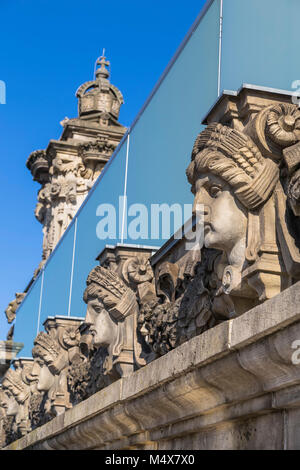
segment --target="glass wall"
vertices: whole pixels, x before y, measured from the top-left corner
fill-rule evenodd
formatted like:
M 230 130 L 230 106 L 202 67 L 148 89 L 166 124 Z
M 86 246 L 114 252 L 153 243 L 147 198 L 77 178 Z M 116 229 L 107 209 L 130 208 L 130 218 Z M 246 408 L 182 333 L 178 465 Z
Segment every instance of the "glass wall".
M 64 238 L 63 243 L 59 244 L 55 252 L 47 264 L 44 271 L 43 290 L 43 294 L 41 304 L 40 320 L 39 325 L 39 331 L 42 327 L 43 323 L 48 316 L 54 316 L 58 315 L 65 316 L 69 314 L 69 304 L 71 277 L 75 228 L 75 224 L 71 225 L 66 233 Z
M 39 319 L 40 306 L 41 302 L 42 290 L 43 273 L 40 274 L 31 287 L 22 303 L 20 308 L 18 310 L 16 318 L 14 322 L 14 341 L 24 343 L 24 346 L 19 355 L 23 357 L 30 357 L 33 345 L 33 341 L 37 334 L 37 327 Z
M 213 3 L 177 59 L 130 134 L 130 144 L 127 187 L 128 207 L 136 203 L 142 203 L 147 207 L 149 214 L 151 204 L 166 204 L 170 206 L 174 204 L 190 204 L 190 212 L 186 213 L 185 219 L 190 218 L 193 199 L 186 176 L 185 171 L 190 161 L 192 149 L 196 136 L 202 130 L 201 121 L 206 111 L 217 98 L 218 82 L 219 28 L 220 0 Z M 161 229 L 158 241 L 160 245 L 168 239 L 186 220 L 175 221 L 169 236 L 164 236 Z M 143 242 L 152 246 L 155 240 L 146 238 Z M 131 243 L 130 234 L 125 242 Z M 149 216 L 149 237 L 151 232 Z
M 56 315 L 85 316 L 85 306 L 82 297 L 88 272 L 97 264 L 96 257 L 107 244 L 112 245 L 120 242 L 155 246 L 159 247 L 190 215 L 189 211 L 183 212 L 184 203 L 191 206 L 193 199 L 185 173 L 196 136 L 202 130 L 201 121 L 218 97 L 218 86 L 220 78 L 221 89 L 238 90 L 243 83 L 291 90 L 291 82 L 300 78 L 300 59 L 297 53 L 298 18 L 300 13 L 300 0 L 222 0 L 209 1 L 193 28 L 132 127 L 101 175 L 73 221 L 25 298 L 17 313 L 14 340 L 26 343 L 21 355 L 30 355 L 34 337 L 47 317 Z M 158 236 L 151 237 L 151 221 L 150 216 L 152 204 L 179 204 L 182 211 L 182 220 L 176 219 L 168 236 L 159 231 Z M 144 204 L 148 216 L 148 227 L 139 241 L 127 230 L 133 217 L 137 215 L 133 204 Z M 219 47 L 221 5 L 223 5 L 223 36 L 221 57 Z M 103 223 L 103 217 L 113 210 L 113 227 Z M 103 240 L 104 231 L 110 229 L 110 238 Z M 127 196 L 127 207 L 124 203 L 122 196 Z
M 123 202 L 118 199 L 124 194 L 125 174 L 127 147 L 127 140 L 125 140 L 118 153 L 112 161 L 87 201 L 78 214 L 76 243 L 71 305 L 71 316 L 85 316 L 85 305 L 82 299 L 87 277 L 92 268 L 99 263 L 95 259 L 104 248 L 106 244 L 116 244 L 120 239 L 120 232 L 122 224 L 122 220 Z M 105 232 L 109 232 L 111 238 L 103 240 Z M 107 216 L 107 225 L 105 220 Z
M 300 7 L 300 0 L 223 0 L 223 36 L 222 59 L 222 74 L 221 89 L 236 90 L 244 83 L 287 90 L 291 90 L 292 81 L 300 79 L 300 62 L 298 50 L 298 38 Z

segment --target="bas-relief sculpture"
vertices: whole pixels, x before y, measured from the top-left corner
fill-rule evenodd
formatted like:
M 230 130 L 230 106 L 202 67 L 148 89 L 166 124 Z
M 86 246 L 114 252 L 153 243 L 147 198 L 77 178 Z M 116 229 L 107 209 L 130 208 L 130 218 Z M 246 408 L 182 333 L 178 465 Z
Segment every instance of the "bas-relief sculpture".
M 67 324 L 49 318 L 45 325 L 46 332 L 38 333 L 33 351 L 31 394 L 33 406 L 28 410 L 32 428 L 61 413 L 120 378 L 129 376 L 135 371 L 194 337 L 229 319 L 239 316 L 291 286 L 300 278 L 299 226 L 300 112 L 297 106 L 267 95 L 262 106 L 245 105 L 249 98 L 244 89 L 240 97 L 234 98 L 235 111 L 226 112 L 226 122 L 208 122 L 208 127 L 196 138 L 187 175 L 194 197 L 194 212 L 204 218 L 204 245 L 199 245 L 198 250 L 186 251 L 185 240 L 169 243 L 155 254 L 142 248 L 131 249 L 125 246 L 108 247 L 97 257 L 101 265 L 95 267 L 88 276 L 83 297 L 87 305 L 86 318 L 66 331 Z M 21 418 L 15 413 L 18 393 L 12 391 L 9 370 L 8 379 L 3 381 L 2 400 L 7 403 L 4 408 L 6 416 L 13 416 L 18 429 Z M 22 427 L 22 433 L 31 428 L 27 424 Z M 239 99 L 243 102 L 243 106 L 237 105 Z

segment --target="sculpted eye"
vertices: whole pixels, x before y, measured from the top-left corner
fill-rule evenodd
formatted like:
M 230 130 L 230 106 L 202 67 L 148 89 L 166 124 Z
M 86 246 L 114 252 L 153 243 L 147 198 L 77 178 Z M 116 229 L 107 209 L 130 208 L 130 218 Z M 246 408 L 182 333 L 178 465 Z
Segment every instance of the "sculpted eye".
M 215 198 L 219 195 L 221 191 L 221 187 L 216 185 L 212 185 L 209 190 L 209 193 L 211 197 Z
M 100 313 L 101 313 L 102 309 L 103 311 L 103 306 L 100 304 L 95 304 L 93 307 L 95 312 Z

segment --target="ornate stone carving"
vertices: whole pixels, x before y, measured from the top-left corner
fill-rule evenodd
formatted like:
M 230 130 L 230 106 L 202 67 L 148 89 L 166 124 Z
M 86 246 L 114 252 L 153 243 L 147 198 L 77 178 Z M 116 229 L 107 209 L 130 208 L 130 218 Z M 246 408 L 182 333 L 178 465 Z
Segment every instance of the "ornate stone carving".
M 0 449 L 5 446 L 5 445 L 7 441 L 7 436 L 5 435 L 5 431 L 6 413 L 8 398 L 3 390 L 2 385 L 0 385 Z
M 204 215 L 204 240 L 206 248 L 214 248 L 222 251 L 222 255 L 216 268 L 222 294 L 223 305 L 213 305 L 220 313 L 227 310 L 229 316 L 243 313 L 257 303 L 272 297 L 291 284 L 294 278 L 300 277 L 299 250 L 296 245 L 298 222 L 294 215 L 297 211 L 297 176 L 291 178 L 290 169 L 283 166 L 290 154 L 285 148 L 296 143 L 300 136 L 300 111 L 295 105 L 282 103 L 267 107 L 258 113 L 247 125 L 242 132 L 217 123 L 210 124 L 197 138 L 192 153 L 192 161 L 187 171 L 188 178 L 195 196 L 194 211 L 201 210 Z M 287 204 L 287 195 L 294 212 L 292 215 Z M 292 168 L 297 167 L 294 156 Z M 232 303 L 232 307 L 227 308 L 226 303 Z
M 135 294 L 120 278 L 115 272 L 97 265 L 90 273 L 87 280 L 87 285 L 84 295 L 84 300 L 87 304 L 87 311 L 85 323 L 89 325 L 89 330 L 93 337 L 93 345 L 97 348 L 105 348 L 107 351 L 107 356 L 103 365 L 104 373 L 110 375 L 115 378 L 127 375 L 143 362 L 140 356 L 141 351 L 137 336 L 137 319 L 138 305 Z
M 9 390 L 4 390 L 1 384 L 0 386 L 0 449 L 4 447 L 18 438 L 21 437 L 20 433 L 13 431 L 14 416 L 16 413 L 16 408 L 19 406 Z M 7 409 L 9 414 L 7 414 Z
M 64 119 L 63 124 L 64 129 L 60 140 L 51 140 L 46 150 L 39 150 L 31 154 L 28 159 L 27 164 L 35 180 L 39 182 L 42 186 L 38 193 L 38 200 L 35 211 L 36 218 L 43 226 L 43 248 L 42 261 L 35 273 L 35 277 L 62 236 L 109 159 L 122 138 L 126 130 L 118 121 L 120 107 L 124 101 L 121 92 L 109 82 L 108 61 L 103 57 L 97 61 L 99 67 L 96 72 L 96 81 L 88 82 L 79 88 L 76 95 L 79 101 L 79 117 L 72 119 Z
M 97 61 L 97 66 L 101 66 L 96 69 L 96 81 L 90 81 L 84 84 L 77 90 L 76 95 L 79 100 L 79 116 L 83 115 L 87 113 L 96 112 L 107 114 L 111 118 L 118 119 L 120 108 L 124 101 L 122 93 L 108 81 L 110 74 L 107 68 L 110 64 L 103 55 Z
M 78 153 L 82 160 L 82 162 L 79 167 L 79 175 L 86 179 L 91 179 L 89 180 L 95 181 L 102 171 L 106 163 L 116 148 L 118 143 L 112 141 L 106 136 L 100 136 L 96 141 L 84 142 L 78 146 Z
M 110 384 L 120 376 L 120 368 L 114 366 L 111 370 L 111 357 L 109 356 L 107 347 L 102 347 L 95 343 L 94 338 L 95 334 L 92 324 L 86 323 L 80 326 L 80 331 L 81 335 L 80 344 L 81 355 L 71 365 L 69 369 L 68 380 L 68 384 L 70 392 L 70 399 L 73 404 L 80 402 Z M 139 248 L 123 245 L 122 246 L 106 247 L 101 253 L 97 259 L 100 261 L 102 268 L 110 268 L 102 270 L 102 275 L 96 274 L 96 277 L 101 285 L 104 276 L 113 271 L 118 276 L 115 281 L 118 286 L 120 282 L 120 289 L 125 292 L 129 288 L 133 291 L 130 295 L 132 296 L 133 305 L 136 305 L 134 292 L 139 300 L 143 299 L 145 301 L 150 298 L 156 298 L 155 294 L 154 277 L 149 258 L 154 248 Z M 144 364 L 149 359 L 147 353 L 148 347 L 144 342 L 142 336 L 137 341 L 133 338 L 135 352 L 135 356 L 143 355 L 144 360 L 140 357 L 133 367 L 137 367 Z M 120 336 L 122 336 L 127 327 L 120 325 Z M 131 338 L 140 334 L 134 325 L 135 331 L 131 333 Z M 127 372 L 132 368 L 132 366 L 126 366 Z M 88 300 L 90 294 L 86 293 L 86 300 Z M 124 376 L 124 366 L 122 366 L 122 373 Z
M 2 386 L 8 398 L 6 412 L 6 416 L 14 416 L 12 432 L 13 432 L 22 436 L 29 432 L 31 429 L 29 418 L 29 408 L 30 388 L 22 379 L 21 374 L 12 369 L 8 369 L 2 381 Z
M 38 418 L 41 409 L 44 410 L 47 419 L 62 413 L 71 406 L 67 380 L 68 370 L 73 361 L 78 361 L 79 355 L 79 344 L 80 336 L 78 328 L 81 319 L 74 320 L 68 325 L 68 319 L 49 318 L 46 323 L 45 327 L 48 333 L 40 332 L 34 342 L 33 356 L 40 367 L 37 384 L 37 390 L 43 393 L 43 398 L 37 396 L 32 404 L 35 422 Z
M 31 171 L 34 181 L 36 181 L 43 185 L 49 181 L 49 157 L 45 150 L 38 150 L 31 153 L 26 163 L 27 168 Z
M 84 324 L 76 325 L 49 318 L 45 324 L 46 333 L 40 333 L 36 339 L 33 354 L 35 361 L 31 371 L 23 377 L 21 368 L 16 365 L 16 372 L 30 391 L 29 412 L 32 427 L 40 425 L 43 419 L 50 419 L 122 377 L 128 376 L 140 367 L 169 352 L 183 343 L 228 319 L 229 331 L 233 318 L 280 292 L 300 278 L 299 221 L 300 177 L 300 112 L 297 107 L 287 103 L 270 103 L 252 112 L 237 126 L 238 113 L 234 117 L 234 128 L 216 122 L 209 124 L 196 140 L 187 174 L 195 196 L 194 213 L 204 217 L 204 245 L 189 252 L 185 249 L 185 240 L 171 240 L 168 250 L 163 248 L 154 257 L 150 247 L 146 250 L 125 246 L 108 247 L 97 257 L 101 265 L 93 269 L 87 279 L 84 295 L 87 311 Z M 62 211 L 60 203 L 72 205 L 78 196 L 78 179 L 72 186 L 74 169 L 70 163 L 57 160 L 54 164 L 53 180 L 45 185 L 43 197 L 52 210 Z M 80 145 L 78 153 L 85 167 L 77 165 L 76 170 L 83 180 L 93 179 L 96 166 L 102 158 L 99 154 L 106 151 L 107 140 L 100 139 Z M 89 87 L 81 90 L 83 114 L 93 110 L 95 93 L 89 96 Z M 110 121 L 110 102 L 103 100 L 100 115 L 101 119 Z M 12 401 L 5 409 L 15 409 Z M 66 121 L 65 129 L 72 123 Z M 58 157 L 52 155 L 52 163 Z M 4 388 L 9 389 L 6 381 Z
M 9 304 L 6 310 L 5 309 L 5 313 L 8 323 L 12 323 L 14 320 L 16 316 L 16 312 L 21 303 L 26 295 L 26 293 L 16 293 L 15 296 L 16 296 L 14 300 L 11 302 Z
M 8 369 L 3 379 L 2 386 L 2 395 L 0 390 L 0 411 L 0 430 L 2 424 L 2 435 L 0 434 L 0 440 L 2 436 L 2 445 L 7 444 L 28 433 L 33 428 L 32 411 L 32 402 L 38 393 L 36 387 L 39 368 L 38 370 L 32 358 L 20 358 L 13 361 L 14 369 Z M 1 416 L 1 405 L 4 412 Z
M 108 374 L 106 368 L 106 363 L 107 351 L 103 348 L 94 349 L 94 347 L 87 356 L 82 355 L 74 361 L 72 363 L 69 368 L 68 375 L 68 386 L 70 393 L 70 400 L 73 406 L 89 397 L 98 391 L 109 385 L 114 381 L 114 377 L 112 374 Z
M 195 264 L 193 275 L 184 274 L 183 278 L 179 278 L 179 269 L 177 265 L 169 262 L 162 263 L 159 267 L 157 280 L 158 292 L 159 297 L 141 304 L 138 320 L 138 328 L 148 346 L 154 355 L 147 355 L 147 362 L 165 354 L 184 342 L 212 327 L 222 320 L 213 310 L 213 302 L 218 293 L 214 270 L 216 259 L 220 256 L 218 252 L 204 249 L 202 255 L 202 261 Z

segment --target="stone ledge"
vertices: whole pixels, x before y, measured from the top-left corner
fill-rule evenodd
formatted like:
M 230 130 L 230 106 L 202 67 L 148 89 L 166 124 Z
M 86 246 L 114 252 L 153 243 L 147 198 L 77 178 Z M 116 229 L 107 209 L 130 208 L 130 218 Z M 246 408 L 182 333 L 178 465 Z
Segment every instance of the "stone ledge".
M 165 448 L 167 444 L 177 446 L 181 435 L 183 447 L 186 436 L 193 434 L 204 436 L 215 426 L 215 436 L 223 435 L 220 429 L 236 420 L 254 420 L 259 430 L 259 423 L 266 423 L 273 419 L 268 415 L 276 413 L 277 426 L 282 426 L 282 433 L 287 433 L 282 409 L 298 407 L 300 394 L 300 366 L 292 365 L 291 358 L 293 351 L 290 344 L 296 339 L 300 339 L 300 282 L 262 305 L 257 307 L 238 318 L 225 322 L 184 344 L 136 372 L 104 389 L 60 416 L 10 445 L 5 449 L 88 449 L 127 448 L 131 446 L 138 448 Z M 216 442 L 220 443 L 220 439 L 216 436 Z M 260 418 L 262 414 L 266 415 L 265 419 Z M 254 442 L 258 442 L 256 435 Z

